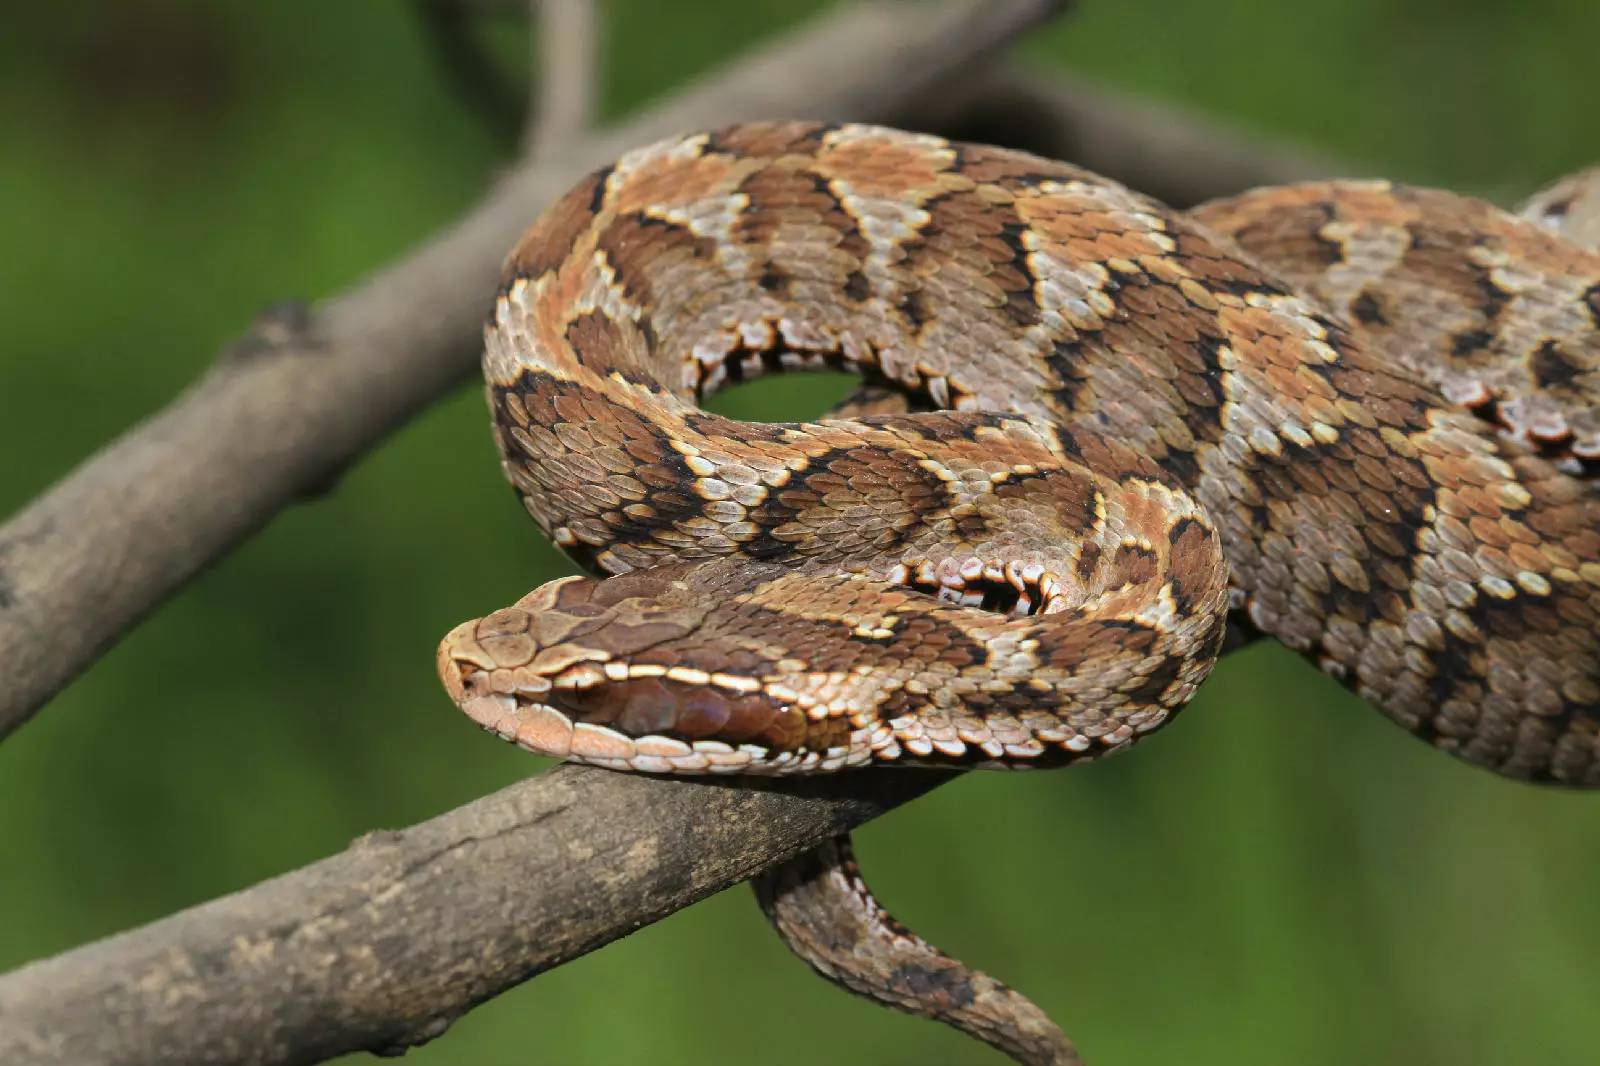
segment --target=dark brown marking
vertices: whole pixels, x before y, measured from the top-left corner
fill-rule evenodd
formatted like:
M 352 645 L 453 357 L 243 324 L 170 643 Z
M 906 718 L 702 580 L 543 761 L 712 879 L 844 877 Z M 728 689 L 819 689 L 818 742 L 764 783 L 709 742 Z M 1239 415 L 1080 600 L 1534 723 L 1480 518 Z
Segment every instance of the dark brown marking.
M 786 155 L 813 156 L 821 146 L 824 138 L 836 125 L 802 121 L 734 125 L 717 130 L 708 135 L 706 151 L 742 157 L 757 158 L 781 157 Z
M 654 281 L 662 276 L 663 268 L 675 259 L 709 259 L 715 256 L 717 247 L 714 240 L 697 236 L 685 227 L 638 213 L 634 213 L 613 219 L 599 235 L 598 247 L 615 272 L 618 282 L 630 300 L 645 307 L 657 308 L 659 297 L 667 295 L 655 292 Z
M 1582 367 L 1566 356 L 1555 340 L 1546 340 L 1532 356 L 1532 368 L 1535 378 L 1541 387 L 1553 390 L 1570 388 L 1582 372 Z
M 1350 313 L 1355 320 L 1363 325 L 1387 326 L 1389 322 L 1384 313 L 1379 299 L 1372 292 L 1364 291 L 1350 302 Z
M 585 177 L 547 211 L 526 231 L 509 256 L 502 272 L 501 293 L 505 292 L 517 278 L 536 278 L 555 269 L 569 256 L 576 241 L 593 220 L 600 207 L 606 183 L 614 168 L 608 166 Z

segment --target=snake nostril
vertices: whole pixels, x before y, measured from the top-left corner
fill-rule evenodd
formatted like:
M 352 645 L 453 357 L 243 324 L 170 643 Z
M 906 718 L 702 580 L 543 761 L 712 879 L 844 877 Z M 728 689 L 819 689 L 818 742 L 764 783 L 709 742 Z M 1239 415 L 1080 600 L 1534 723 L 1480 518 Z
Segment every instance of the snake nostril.
M 457 674 L 460 687 L 465 696 L 472 697 L 488 694 L 490 690 L 487 673 L 475 665 L 457 660 Z

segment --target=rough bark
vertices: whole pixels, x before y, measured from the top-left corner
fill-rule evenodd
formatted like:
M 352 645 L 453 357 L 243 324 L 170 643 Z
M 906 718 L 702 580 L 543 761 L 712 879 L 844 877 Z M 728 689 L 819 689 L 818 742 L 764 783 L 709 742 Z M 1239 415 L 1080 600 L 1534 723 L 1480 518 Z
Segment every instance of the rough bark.
M 0 1061 L 9 1064 L 283 1064 L 316 1062 L 352 1050 L 397 1051 L 441 1034 L 454 1018 L 512 985 L 642 927 L 914 797 L 947 778 L 928 771 L 880 772 L 768 784 L 630 776 L 564 765 L 407 830 L 368 834 L 339 855 L 139 928 L 0 976 Z

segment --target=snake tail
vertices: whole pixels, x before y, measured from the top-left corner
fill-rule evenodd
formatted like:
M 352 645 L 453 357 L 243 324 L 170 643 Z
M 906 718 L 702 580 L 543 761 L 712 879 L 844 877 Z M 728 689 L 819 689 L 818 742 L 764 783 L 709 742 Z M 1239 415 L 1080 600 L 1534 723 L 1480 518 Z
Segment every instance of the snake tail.
M 874 896 L 861 875 L 848 836 L 840 836 L 752 880 L 758 902 L 785 944 L 823 977 L 856 994 L 903 1012 L 944 1022 L 1028 1066 L 1081 1066 L 1082 1062 L 1070 1040 L 1042 1010 L 1020 992 L 940 951 L 893 918 Z

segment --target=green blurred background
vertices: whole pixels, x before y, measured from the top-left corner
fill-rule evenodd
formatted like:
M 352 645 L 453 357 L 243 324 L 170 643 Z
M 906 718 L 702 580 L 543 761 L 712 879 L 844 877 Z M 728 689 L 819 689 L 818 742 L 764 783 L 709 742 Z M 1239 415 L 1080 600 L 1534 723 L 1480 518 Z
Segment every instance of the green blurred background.
M 859 851 L 881 894 L 912 927 L 1033 994 L 1098 1064 L 1593 1063 L 1600 987 L 1600 798 L 1530 789 L 1460 765 L 1406 737 L 1295 657 L 1263 646 L 1229 658 L 1182 720 L 1131 756 L 1057 775 L 974 775 L 865 829 Z M 501 485 L 478 392 L 467 388 L 398 433 L 322 500 L 287 512 L 140 627 L 0 751 L 0 969 L 141 923 L 334 852 L 365 830 L 414 823 L 544 767 L 477 731 L 440 694 L 431 649 L 446 629 L 566 570 Z M 470 204 L 513 150 L 505 129 L 469 108 L 439 66 L 413 8 L 397 0 L 330 4 L 105 0 L 16 6 L 0 39 L 0 411 L 0 513 L 12 511 L 191 380 L 263 305 L 330 294 L 429 234 Z M 1025 55 L 1348 155 L 1376 170 L 1511 198 L 1600 155 L 1594 1 L 1372 0 L 1305 6 L 1266 0 L 1129 4 L 1100 0 L 1028 39 Z M 420 1063 L 978 1063 L 999 1059 L 936 1026 L 880 1011 L 831 989 L 786 955 L 738 889 L 527 984 L 474 1012 L 412 1058 Z M 608 3 L 604 111 L 617 115 L 818 8 L 780 0 Z M 526 51 L 517 20 L 488 18 L 482 31 L 513 77 Z M 776 391 L 733 406 L 775 418 Z

